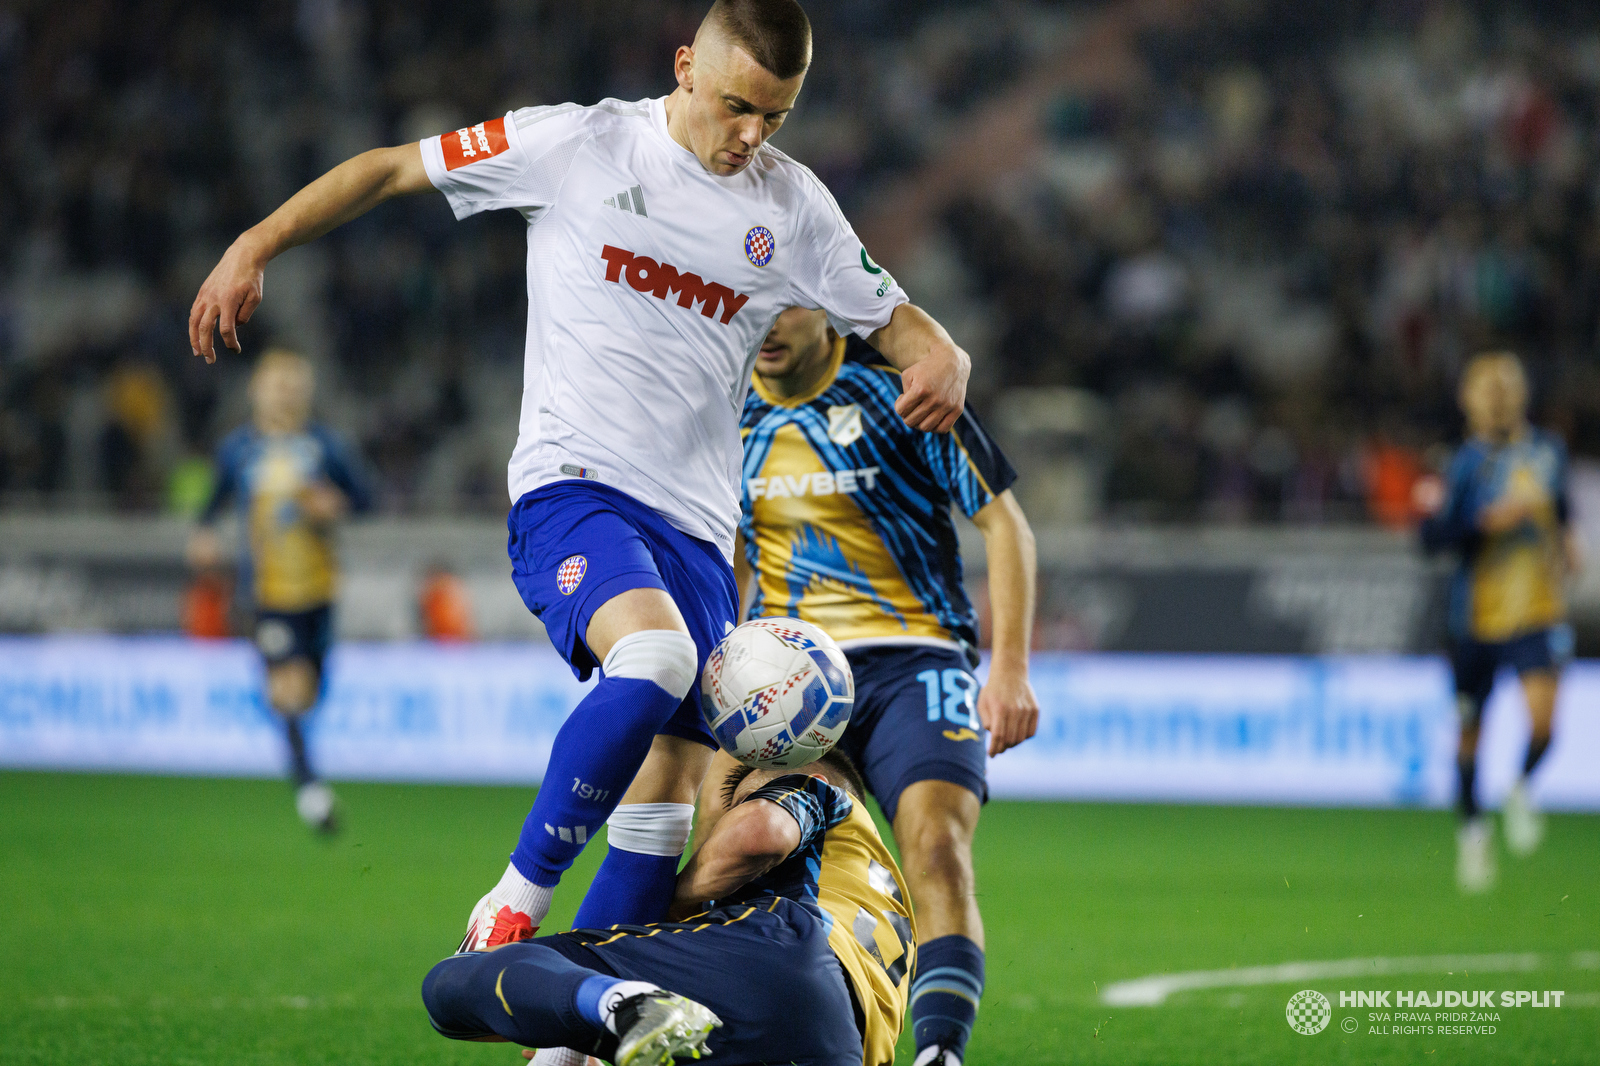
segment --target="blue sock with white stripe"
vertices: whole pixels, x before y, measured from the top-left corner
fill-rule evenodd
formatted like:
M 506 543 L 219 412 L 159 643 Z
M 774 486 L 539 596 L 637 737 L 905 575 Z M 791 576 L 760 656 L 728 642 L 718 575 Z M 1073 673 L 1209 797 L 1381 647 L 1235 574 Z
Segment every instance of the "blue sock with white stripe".
M 621 805 L 608 820 L 608 852 L 575 917 L 574 928 L 605 928 L 617 924 L 648 924 L 664 920 L 673 898 L 679 861 L 690 834 L 695 805 L 659 802 Z
M 655 734 L 670 718 L 682 701 L 653 681 L 626 677 L 604 676 L 573 711 L 556 735 L 546 773 L 511 860 L 517 871 L 537 886 L 554 886 L 618 804 L 648 754 Z
M 916 972 L 910 991 L 910 1012 L 919 1063 L 925 1049 L 935 1046 L 964 1058 L 965 1046 L 970 1037 L 984 986 L 985 952 L 973 941 L 961 935 L 947 935 L 918 946 Z

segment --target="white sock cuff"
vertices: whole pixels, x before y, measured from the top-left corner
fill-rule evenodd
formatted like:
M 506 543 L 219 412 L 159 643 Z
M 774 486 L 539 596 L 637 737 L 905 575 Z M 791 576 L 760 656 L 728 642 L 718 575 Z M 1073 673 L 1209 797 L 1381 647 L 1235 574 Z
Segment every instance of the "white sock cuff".
M 508 863 L 506 870 L 493 891 L 493 897 L 500 903 L 511 907 L 513 911 L 528 914 L 536 926 L 542 922 L 548 911 L 553 894 L 553 886 L 538 886 L 529 881 L 512 863 Z
M 608 846 L 635 853 L 666 857 L 677 857 L 681 855 L 690 835 L 694 814 L 694 805 L 677 803 L 644 803 L 619 806 L 608 819 Z
M 698 676 L 698 652 L 694 639 L 687 634 L 671 630 L 643 630 L 626 635 L 615 643 L 602 664 L 602 669 L 607 677 L 618 677 L 651 681 L 681 701 L 692 688 Z
M 563 1047 L 561 1048 L 544 1048 L 539 1050 L 532 1061 L 534 1066 L 588 1066 L 589 1057 L 586 1053 Z
M 633 980 L 624 980 L 606 990 L 601 996 L 599 1006 L 602 1020 L 606 1027 L 618 1036 L 615 1024 L 615 1010 L 622 1001 L 635 995 L 659 990 L 659 986 L 649 982 Z

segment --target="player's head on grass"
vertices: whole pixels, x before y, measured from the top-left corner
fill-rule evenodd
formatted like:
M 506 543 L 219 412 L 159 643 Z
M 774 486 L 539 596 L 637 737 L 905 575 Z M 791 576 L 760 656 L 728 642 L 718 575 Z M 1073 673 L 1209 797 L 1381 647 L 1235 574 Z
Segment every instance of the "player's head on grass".
M 1518 436 L 1525 422 L 1528 397 L 1526 377 L 1519 357 L 1508 351 L 1491 351 L 1474 356 L 1465 367 L 1460 383 L 1459 400 L 1469 431 L 1473 436 L 1496 442 L 1503 442 Z
M 309 419 L 314 388 L 314 375 L 310 362 L 301 354 L 282 348 L 273 348 L 262 355 L 252 374 L 249 391 L 254 422 L 261 431 L 272 434 L 294 433 L 303 428 Z
M 819 777 L 842 789 L 859 802 L 865 797 L 865 784 L 853 762 L 836 747 L 814 762 L 795 770 L 759 768 L 741 764 L 730 768 L 721 782 L 719 793 L 725 809 L 730 809 L 754 792 L 776 778 L 797 773 Z
M 721 176 L 732 176 L 748 165 L 757 149 L 778 130 L 793 106 L 811 59 L 811 32 L 808 18 L 796 0 L 716 0 L 700 25 L 692 45 L 679 47 L 674 63 L 678 88 L 668 100 L 668 125 L 673 138 L 693 152 L 709 172 Z
M 792 306 L 779 314 L 763 343 L 755 364 L 755 371 L 767 386 L 780 395 L 787 396 L 807 392 L 827 367 L 836 335 L 831 329 L 826 311 Z

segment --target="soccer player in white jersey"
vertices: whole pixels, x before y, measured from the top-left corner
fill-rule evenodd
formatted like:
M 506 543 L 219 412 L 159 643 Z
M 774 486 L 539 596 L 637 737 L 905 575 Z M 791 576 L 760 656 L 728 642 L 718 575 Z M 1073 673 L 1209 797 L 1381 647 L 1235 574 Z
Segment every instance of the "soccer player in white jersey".
M 273 257 L 399 195 L 438 188 L 460 218 L 491 207 L 518 210 L 528 221 L 529 315 L 520 435 L 509 466 L 509 547 L 518 588 L 580 679 L 600 667 L 601 678 L 555 739 L 547 775 L 504 875 L 473 911 L 464 946 L 481 948 L 530 936 L 545 918 L 553 887 L 591 836 L 609 819 L 609 853 L 578 915 L 580 927 L 656 920 L 666 911 L 699 785 L 715 746 L 698 712 L 698 679 L 708 653 L 737 617 L 732 562 L 742 455 L 738 421 L 753 362 L 778 312 L 792 305 L 827 308 L 838 328 L 868 339 L 904 376 L 897 413 L 916 429 L 947 432 L 963 409 L 969 358 L 871 259 L 817 177 L 767 143 L 795 104 L 811 54 L 810 23 L 795 0 L 718 0 L 673 64 L 678 86 L 667 98 L 521 109 L 420 143 L 365 152 L 317 179 L 234 243 L 202 286 L 190 314 L 191 347 L 213 361 L 213 328 L 238 352 L 238 328 L 261 303 L 264 268 Z

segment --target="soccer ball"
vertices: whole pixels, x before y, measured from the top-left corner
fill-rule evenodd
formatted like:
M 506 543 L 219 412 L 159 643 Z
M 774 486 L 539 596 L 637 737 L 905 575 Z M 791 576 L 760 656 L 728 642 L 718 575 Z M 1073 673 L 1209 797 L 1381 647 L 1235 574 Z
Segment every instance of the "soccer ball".
M 703 714 L 720 747 L 744 764 L 761 768 L 797 768 L 824 756 L 845 732 L 853 704 L 853 680 L 847 660 L 831 637 L 811 623 L 785 616 L 746 621 L 730 632 L 710 654 L 702 679 Z

